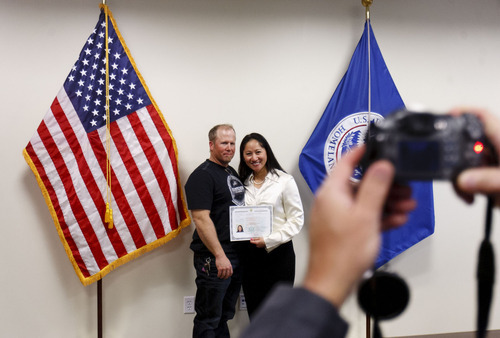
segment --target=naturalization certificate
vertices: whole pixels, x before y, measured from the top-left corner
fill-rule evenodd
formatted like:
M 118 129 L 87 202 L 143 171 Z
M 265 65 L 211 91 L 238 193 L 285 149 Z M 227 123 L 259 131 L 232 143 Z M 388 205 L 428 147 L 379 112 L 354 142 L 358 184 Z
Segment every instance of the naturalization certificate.
M 272 231 L 272 223 L 273 211 L 271 205 L 261 205 L 257 206 L 230 206 L 230 241 L 240 241 L 249 240 L 252 238 L 268 236 Z

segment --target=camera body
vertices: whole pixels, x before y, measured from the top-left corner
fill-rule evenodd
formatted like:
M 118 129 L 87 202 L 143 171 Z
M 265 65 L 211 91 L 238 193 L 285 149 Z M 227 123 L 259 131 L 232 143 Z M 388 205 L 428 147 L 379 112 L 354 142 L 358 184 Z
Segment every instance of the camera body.
M 388 116 L 377 124 L 372 124 L 366 135 L 367 150 L 360 163 L 361 168 L 365 169 L 373 162 L 380 159 L 386 159 L 393 163 L 396 170 L 395 179 L 406 181 L 411 180 L 424 181 L 437 179 L 444 180 L 453 180 L 464 169 L 486 165 L 492 162 L 491 157 L 494 152 L 484 133 L 483 125 L 476 116 L 469 114 L 457 116 L 427 113 L 417 113 L 404 110 L 400 110 Z

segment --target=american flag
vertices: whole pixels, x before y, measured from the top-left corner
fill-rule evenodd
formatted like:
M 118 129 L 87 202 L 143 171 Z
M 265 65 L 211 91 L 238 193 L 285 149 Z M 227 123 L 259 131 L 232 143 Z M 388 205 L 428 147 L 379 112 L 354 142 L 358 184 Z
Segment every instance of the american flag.
M 22 153 L 35 175 L 44 196 L 62 242 L 78 276 L 85 286 L 101 278 L 116 267 L 163 244 L 176 236 L 182 228 L 191 224 L 181 189 L 177 163 L 177 148 L 171 132 L 139 73 L 111 14 L 105 5 L 101 5 L 101 12 L 97 25 L 85 44 L 77 60 L 40 125 Z M 111 206 L 113 213 L 113 227 L 109 229 L 104 220 L 107 199 L 106 102 L 109 101 L 110 133 L 110 152 Z M 106 64 L 109 65 L 109 97 L 106 101 Z M 108 16 L 108 58 L 106 58 L 106 12 Z

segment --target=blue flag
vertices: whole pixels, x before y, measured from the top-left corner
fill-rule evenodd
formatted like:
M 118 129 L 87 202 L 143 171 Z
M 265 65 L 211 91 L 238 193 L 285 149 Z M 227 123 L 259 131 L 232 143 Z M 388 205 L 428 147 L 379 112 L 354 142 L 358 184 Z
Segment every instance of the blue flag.
M 363 143 L 369 120 L 376 123 L 390 113 L 398 109 L 404 108 L 404 104 L 391 77 L 378 46 L 369 21 L 367 21 L 361 38 L 355 50 L 346 73 L 340 82 L 316 127 L 302 151 L 299 161 L 299 167 L 302 174 L 314 194 L 326 175 L 341 157 L 352 148 Z M 414 196 L 418 203 L 417 209 L 411 213 L 408 223 L 400 228 L 384 233 L 381 251 L 376 263 L 377 268 L 434 232 L 434 215 L 432 182 L 411 182 Z M 353 178 L 361 178 L 361 173 L 356 169 Z

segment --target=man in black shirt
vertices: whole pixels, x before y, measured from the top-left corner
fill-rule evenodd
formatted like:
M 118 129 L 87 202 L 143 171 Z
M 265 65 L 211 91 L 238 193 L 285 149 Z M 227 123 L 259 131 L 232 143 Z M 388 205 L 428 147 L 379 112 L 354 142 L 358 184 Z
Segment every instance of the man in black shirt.
M 240 269 L 237 255 L 230 241 L 229 226 L 229 207 L 235 205 L 244 205 L 244 188 L 235 170 L 228 165 L 234 156 L 236 138 L 234 128 L 230 125 L 224 124 L 213 127 L 209 133 L 210 158 L 195 169 L 188 179 L 185 187 L 188 207 L 191 211 L 192 217 L 196 227 L 190 247 L 194 253 L 194 265 L 197 275 L 196 280 L 197 290 L 195 302 L 196 315 L 194 319 L 193 337 L 229 337 L 227 321 L 234 317 L 236 304 L 241 286 Z

